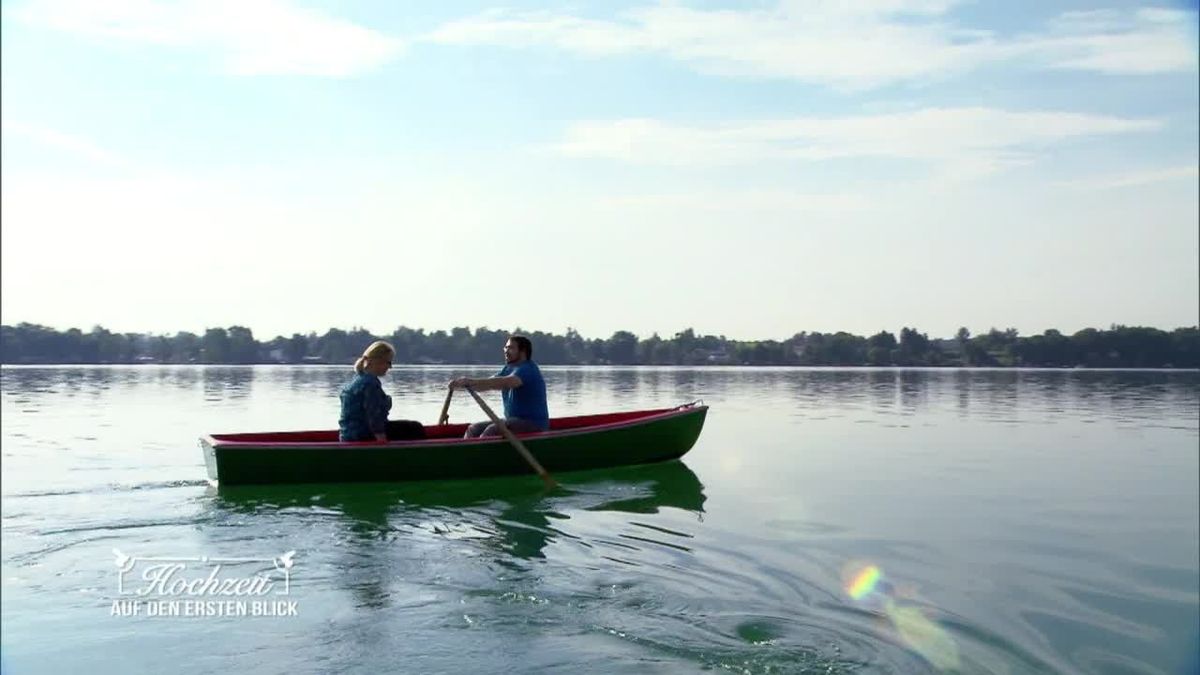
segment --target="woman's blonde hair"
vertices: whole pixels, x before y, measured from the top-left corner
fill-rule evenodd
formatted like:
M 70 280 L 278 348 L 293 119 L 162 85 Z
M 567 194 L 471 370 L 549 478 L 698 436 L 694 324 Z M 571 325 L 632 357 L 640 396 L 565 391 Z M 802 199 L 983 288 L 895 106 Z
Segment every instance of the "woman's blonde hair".
M 354 367 L 356 373 L 363 373 L 369 359 L 378 358 L 386 356 L 390 360 L 394 359 L 395 355 L 395 350 L 392 345 L 385 341 L 380 340 L 372 343 L 365 349 L 362 355 L 356 361 Z

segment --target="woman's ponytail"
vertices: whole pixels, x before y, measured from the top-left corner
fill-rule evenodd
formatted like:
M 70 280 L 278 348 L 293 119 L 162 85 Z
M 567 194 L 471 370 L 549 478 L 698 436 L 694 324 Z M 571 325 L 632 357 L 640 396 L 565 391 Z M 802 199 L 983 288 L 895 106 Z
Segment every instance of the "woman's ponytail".
M 357 359 L 354 366 L 355 372 L 360 374 L 364 372 L 369 359 L 386 357 L 389 361 L 394 359 L 395 353 L 394 347 L 386 341 L 376 341 L 367 347 L 362 356 Z

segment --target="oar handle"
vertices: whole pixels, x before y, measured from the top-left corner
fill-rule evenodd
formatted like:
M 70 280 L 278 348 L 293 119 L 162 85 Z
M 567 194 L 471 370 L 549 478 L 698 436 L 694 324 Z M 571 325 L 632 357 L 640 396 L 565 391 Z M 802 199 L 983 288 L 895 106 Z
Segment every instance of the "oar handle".
M 547 488 L 557 488 L 557 483 L 543 467 L 521 441 L 512 433 L 503 420 L 499 418 L 480 396 L 470 387 L 466 387 L 467 390 L 501 433 L 513 446 L 525 460 L 543 480 Z
M 448 411 L 451 401 L 454 389 L 449 389 L 448 391 L 437 422 L 438 425 L 444 425 L 449 422 Z

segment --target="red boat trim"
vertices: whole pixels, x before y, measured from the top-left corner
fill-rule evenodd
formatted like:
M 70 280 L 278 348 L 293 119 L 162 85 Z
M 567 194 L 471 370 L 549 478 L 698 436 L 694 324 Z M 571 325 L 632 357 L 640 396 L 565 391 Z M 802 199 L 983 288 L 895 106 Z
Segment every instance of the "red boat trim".
M 396 441 L 385 443 L 370 442 L 310 441 L 233 441 L 219 440 L 213 435 L 207 435 L 202 439 L 214 449 L 266 449 L 302 447 L 307 448 L 329 448 L 338 447 L 346 449 L 408 448 L 433 447 L 444 445 L 468 443 L 472 445 L 485 444 L 509 444 L 508 440 L 502 437 L 482 439 L 448 438 L 407 441 Z M 531 441 L 546 438 L 563 438 L 596 432 L 643 425 L 675 416 L 681 416 L 707 410 L 708 406 L 687 404 L 656 414 L 625 421 L 554 431 L 518 434 L 518 438 Z M 314 430 L 310 432 L 287 432 L 292 433 L 321 433 L 327 430 Z

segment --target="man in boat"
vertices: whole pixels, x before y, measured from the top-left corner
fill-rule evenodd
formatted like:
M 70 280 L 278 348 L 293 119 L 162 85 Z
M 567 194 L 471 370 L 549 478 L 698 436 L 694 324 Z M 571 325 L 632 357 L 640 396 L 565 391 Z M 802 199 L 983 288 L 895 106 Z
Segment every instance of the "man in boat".
M 477 391 L 500 390 L 502 395 L 505 423 L 513 433 L 525 433 L 545 431 L 549 428 L 549 420 L 545 382 L 538 366 L 532 359 L 533 348 L 530 340 L 526 336 L 514 335 L 508 338 L 504 347 L 505 366 L 491 378 L 458 377 L 449 382 L 450 389 L 461 389 L 469 387 Z M 500 432 L 490 420 L 471 424 L 466 431 L 465 438 L 499 436 Z

